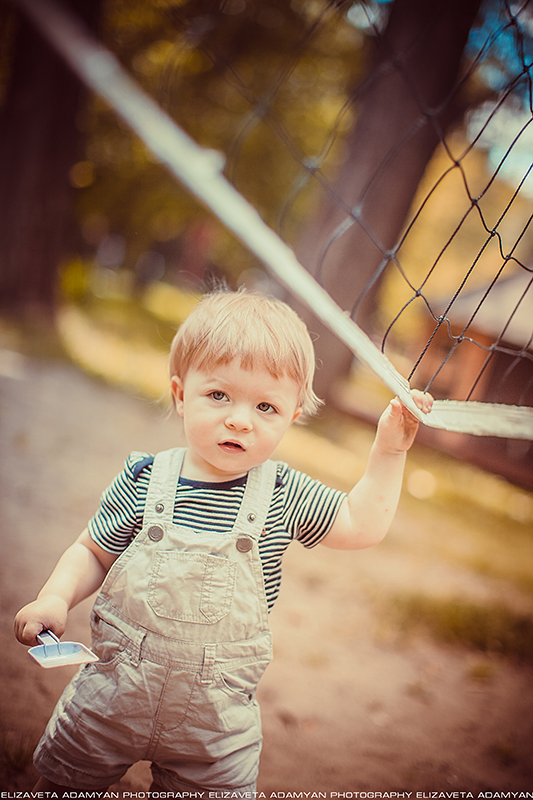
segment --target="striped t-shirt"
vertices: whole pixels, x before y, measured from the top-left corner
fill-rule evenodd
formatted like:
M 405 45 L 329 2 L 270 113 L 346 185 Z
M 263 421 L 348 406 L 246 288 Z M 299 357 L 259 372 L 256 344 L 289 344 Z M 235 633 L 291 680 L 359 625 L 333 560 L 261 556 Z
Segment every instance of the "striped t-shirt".
M 272 607 L 280 591 L 282 557 L 290 543 L 296 539 L 309 549 L 318 544 L 330 530 L 345 494 L 279 462 L 277 468 L 277 478 L 265 527 L 267 533 L 259 538 L 259 550 L 263 571 L 268 608 Z M 95 542 L 108 552 L 121 554 L 143 527 L 143 517 L 154 456 L 137 452 L 130 455 L 123 470 L 103 493 L 99 508 L 88 524 L 89 533 Z M 228 482 L 207 483 L 180 478 L 176 494 L 173 522 L 199 531 L 230 532 L 234 524 L 244 495 L 246 476 Z

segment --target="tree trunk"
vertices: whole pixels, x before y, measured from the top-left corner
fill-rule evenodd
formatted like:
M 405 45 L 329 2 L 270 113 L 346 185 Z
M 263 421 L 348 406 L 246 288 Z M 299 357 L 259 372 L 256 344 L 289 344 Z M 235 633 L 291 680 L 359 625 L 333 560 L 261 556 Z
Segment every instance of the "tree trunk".
M 48 317 L 52 315 L 57 299 L 58 269 L 69 248 L 72 220 L 72 198 L 69 173 L 78 153 L 79 134 L 76 125 L 76 117 L 84 91 L 80 82 L 35 29 L 21 16 L 17 31 L 10 80 L 0 122 L 0 311 L 11 316 L 39 313 Z M 71 0 L 70 7 L 94 27 L 99 12 L 99 0 Z
M 398 241 L 419 182 L 439 140 L 435 124 L 443 131 L 465 111 L 457 99 L 445 103 L 460 74 L 463 53 L 469 32 L 478 11 L 481 0 L 395 0 L 385 33 L 376 39 L 374 56 L 363 90 L 359 90 L 355 125 L 347 143 L 348 154 L 333 188 L 343 207 L 328 195 L 324 197 L 316 217 L 307 228 L 298 252 L 302 262 L 345 311 L 356 307 L 355 320 L 371 335 L 382 268 L 387 264 L 386 255 Z M 313 331 L 319 334 L 316 347 L 318 365 L 316 389 L 320 397 L 331 396 L 336 379 L 348 373 L 353 355 L 308 311 L 299 307 L 299 311 Z M 350 209 L 354 210 L 357 221 L 335 241 L 329 241 L 339 225 L 346 220 Z M 433 122 L 426 112 L 435 112 Z

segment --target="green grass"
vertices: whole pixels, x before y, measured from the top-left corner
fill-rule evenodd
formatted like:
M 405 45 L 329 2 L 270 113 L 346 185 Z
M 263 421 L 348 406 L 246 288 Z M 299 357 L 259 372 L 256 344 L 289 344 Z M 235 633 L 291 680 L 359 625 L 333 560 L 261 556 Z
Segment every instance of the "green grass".
M 476 493 L 470 498 L 464 498 L 458 486 L 458 495 L 448 490 L 446 498 L 437 497 L 422 501 L 413 500 L 404 490 L 401 505 L 403 512 L 420 524 L 409 534 L 407 546 L 426 556 L 440 559 L 485 578 L 504 582 L 524 594 L 533 597 L 533 529 L 530 521 L 524 522 L 511 518 L 506 512 L 505 506 L 491 510 L 479 503 Z M 447 457 L 436 453 L 433 457 L 436 473 L 440 461 L 445 462 Z
M 12 733 L 4 732 L 0 739 L 0 757 L 3 764 L 8 770 L 16 772 L 23 772 L 32 762 L 33 754 L 36 744 L 32 737 L 24 733 Z
M 164 350 L 167 354 L 177 327 L 161 319 L 156 319 L 152 313 L 144 308 L 141 304 L 131 299 L 121 298 L 98 298 L 90 297 L 81 306 L 83 310 L 99 328 L 120 336 L 129 341 L 140 341 L 155 348 Z
M 450 643 L 463 645 L 488 653 L 496 653 L 533 662 L 533 617 L 513 611 L 501 603 L 495 603 L 482 606 L 460 598 L 437 598 L 419 594 L 396 596 L 393 601 L 393 613 L 397 624 L 403 633 L 419 629 L 430 631 L 436 638 Z

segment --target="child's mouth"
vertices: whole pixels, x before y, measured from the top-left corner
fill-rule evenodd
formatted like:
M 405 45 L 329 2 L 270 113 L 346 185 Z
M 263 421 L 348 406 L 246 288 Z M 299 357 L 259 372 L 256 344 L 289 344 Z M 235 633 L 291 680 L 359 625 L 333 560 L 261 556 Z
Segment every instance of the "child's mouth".
M 245 448 L 237 442 L 231 441 L 224 441 L 219 444 L 219 447 L 225 451 L 234 453 L 239 452 L 245 452 Z

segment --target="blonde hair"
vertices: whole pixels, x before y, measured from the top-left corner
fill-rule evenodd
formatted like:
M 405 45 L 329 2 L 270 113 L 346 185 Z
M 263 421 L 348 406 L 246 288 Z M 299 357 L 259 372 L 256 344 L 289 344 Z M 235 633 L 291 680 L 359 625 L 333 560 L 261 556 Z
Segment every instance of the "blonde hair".
M 191 367 L 197 369 L 210 369 L 215 365 L 228 363 L 237 357 L 243 369 L 253 369 L 258 366 L 266 368 L 275 378 L 285 374 L 299 385 L 299 405 L 306 416 L 316 412 L 321 403 L 312 388 L 315 366 L 314 348 L 307 328 L 298 315 L 285 303 L 272 297 L 240 289 L 236 292 L 218 291 L 204 297 L 180 327 L 173 340 L 170 353 L 170 374 L 183 380 Z

